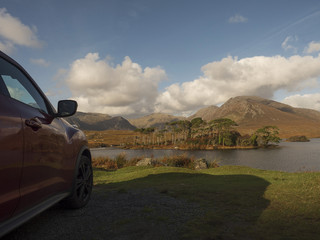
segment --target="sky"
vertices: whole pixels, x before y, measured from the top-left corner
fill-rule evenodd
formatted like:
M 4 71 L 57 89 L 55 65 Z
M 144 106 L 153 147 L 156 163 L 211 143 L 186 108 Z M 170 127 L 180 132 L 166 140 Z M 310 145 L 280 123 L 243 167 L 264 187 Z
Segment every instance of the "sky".
M 203 107 L 222 104 L 232 97 L 247 95 L 272 99 L 292 106 L 320 110 L 320 1 L 315 0 L 191 0 L 15 0 L 0 0 L 0 49 L 17 61 L 25 68 L 43 90 L 55 106 L 60 99 L 73 99 L 78 101 L 79 111 L 104 113 L 114 116 L 137 117 L 157 112 L 188 116 Z

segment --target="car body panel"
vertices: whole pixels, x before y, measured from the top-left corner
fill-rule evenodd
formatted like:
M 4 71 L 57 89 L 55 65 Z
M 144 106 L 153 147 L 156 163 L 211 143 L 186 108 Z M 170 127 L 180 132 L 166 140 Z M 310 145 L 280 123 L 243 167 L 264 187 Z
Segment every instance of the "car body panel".
M 3 221 L 11 216 L 16 208 L 20 197 L 19 188 L 23 157 L 23 137 L 22 124 L 19 112 L 14 109 L 10 103 L 12 100 L 4 96 L 0 95 L 0 161 L 0 187 L 1 191 L 0 206 L 0 213 L 1 211 L 0 221 Z
M 64 178 L 63 179 L 66 164 L 76 158 L 76 156 L 72 148 L 67 147 L 69 140 L 66 135 L 64 128 L 59 120 L 39 111 L 39 110 L 19 102 L 15 101 L 15 105 L 20 107 L 21 116 L 23 125 L 24 145 L 24 150 L 23 171 L 21 179 L 20 191 L 21 197 L 17 211 L 18 213 L 43 200 L 51 196 L 53 193 L 67 190 L 65 184 L 68 184 Z M 25 124 L 26 121 L 33 118 L 37 118 L 41 123 L 41 127 L 38 129 L 33 129 Z

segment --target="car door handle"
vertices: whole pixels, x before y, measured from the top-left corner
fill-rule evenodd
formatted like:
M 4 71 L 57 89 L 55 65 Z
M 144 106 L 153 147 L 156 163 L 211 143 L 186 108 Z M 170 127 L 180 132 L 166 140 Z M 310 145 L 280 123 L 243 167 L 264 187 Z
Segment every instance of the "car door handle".
M 42 124 L 40 120 L 36 117 L 33 118 L 25 120 L 25 124 L 30 127 L 34 130 L 38 130 L 39 129 L 42 127 Z

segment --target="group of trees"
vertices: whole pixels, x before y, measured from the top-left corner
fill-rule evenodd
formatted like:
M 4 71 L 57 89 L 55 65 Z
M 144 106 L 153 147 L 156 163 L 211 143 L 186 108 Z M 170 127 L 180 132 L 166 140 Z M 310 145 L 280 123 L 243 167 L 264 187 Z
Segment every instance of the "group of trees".
M 135 131 L 139 133 L 139 136 L 136 136 L 134 143 L 136 145 L 185 145 L 197 147 L 206 146 L 262 146 L 260 145 L 266 146 L 271 142 L 277 143 L 280 141 L 279 134 L 279 129 L 275 126 L 266 126 L 259 129 L 251 135 L 246 135 L 242 136 L 234 127 L 238 124 L 231 119 L 225 118 L 217 119 L 207 122 L 200 118 L 195 118 L 190 121 L 186 120 L 183 120 L 166 123 L 164 128 L 160 129 L 153 127 L 136 129 Z

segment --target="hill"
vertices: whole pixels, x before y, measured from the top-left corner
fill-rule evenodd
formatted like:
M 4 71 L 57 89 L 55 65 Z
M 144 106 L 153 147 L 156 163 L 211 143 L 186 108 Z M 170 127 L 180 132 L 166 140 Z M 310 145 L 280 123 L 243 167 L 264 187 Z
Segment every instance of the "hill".
M 134 119 L 129 119 L 129 121 L 130 123 L 138 128 L 142 128 L 155 127 L 162 129 L 167 122 L 171 122 L 186 119 L 183 117 L 175 116 L 167 114 L 159 113 L 154 113 L 149 115 Z
M 110 115 L 97 113 L 88 113 L 78 112 L 74 115 L 65 119 L 71 124 L 77 125 L 80 129 L 85 130 L 97 131 L 110 130 L 133 130 L 136 128 L 130 124 L 125 118 L 121 117 L 111 117 Z
M 280 129 L 280 135 L 284 138 L 296 135 L 305 135 L 308 137 L 320 137 L 320 112 L 311 109 L 295 108 L 288 105 L 271 100 L 250 96 L 243 96 L 230 99 L 220 107 L 208 107 L 200 110 L 189 119 L 192 119 L 197 117 L 201 117 L 205 120 L 208 121 L 219 118 L 229 118 L 238 123 L 238 131 L 241 133 L 252 133 L 259 128 L 266 125 L 277 125 Z
M 66 119 L 71 123 L 76 125 L 83 130 L 101 131 L 106 130 L 133 130 L 136 128 L 156 127 L 161 130 L 165 125 L 165 123 L 185 119 L 192 120 L 193 118 L 200 117 L 207 121 L 219 118 L 229 118 L 235 121 L 238 125 L 237 130 L 242 134 L 251 134 L 259 128 L 268 125 L 277 125 L 280 129 L 280 137 L 285 138 L 300 135 L 304 135 L 309 138 L 320 137 L 320 112 L 311 109 L 297 108 L 275 101 L 253 96 L 243 96 L 231 98 L 220 107 L 212 106 L 201 109 L 191 116 L 187 118 L 160 113 L 154 113 L 140 118 L 127 120 L 122 117 L 112 117 L 106 114 L 92 113 L 86 113 L 78 112 L 73 116 Z
M 201 117 L 202 119 L 207 121 L 212 120 L 216 118 L 216 113 L 219 109 L 219 107 L 213 105 L 208 107 L 198 110 L 194 115 L 193 115 L 189 117 L 188 116 L 188 120 L 191 120 L 198 117 Z

